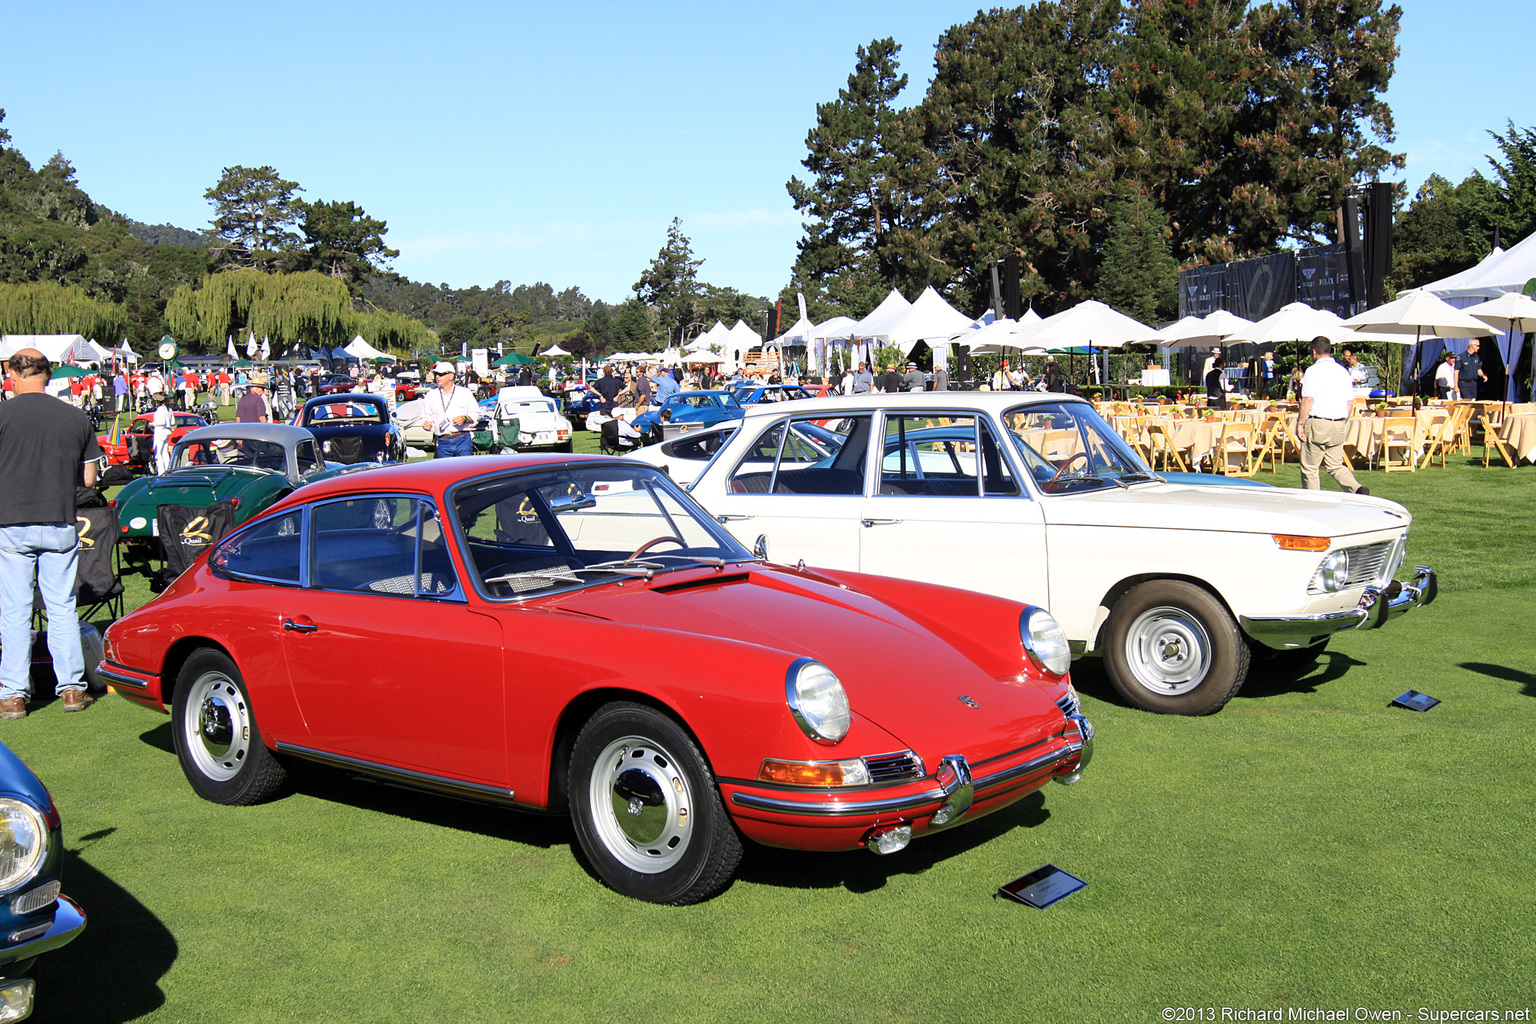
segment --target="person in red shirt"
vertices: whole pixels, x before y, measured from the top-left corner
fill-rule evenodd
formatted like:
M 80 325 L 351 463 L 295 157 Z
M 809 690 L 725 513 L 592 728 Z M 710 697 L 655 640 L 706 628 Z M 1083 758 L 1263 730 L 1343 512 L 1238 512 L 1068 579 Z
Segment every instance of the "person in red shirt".
M 82 398 L 85 390 L 83 377 L 70 377 L 69 387 L 72 404 L 77 408 L 81 407 L 83 403 Z
M 222 405 L 227 407 L 230 403 L 230 387 L 232 379 L 227 369 L 221 369 L 217 375 L 217 383 L 219 398 Z

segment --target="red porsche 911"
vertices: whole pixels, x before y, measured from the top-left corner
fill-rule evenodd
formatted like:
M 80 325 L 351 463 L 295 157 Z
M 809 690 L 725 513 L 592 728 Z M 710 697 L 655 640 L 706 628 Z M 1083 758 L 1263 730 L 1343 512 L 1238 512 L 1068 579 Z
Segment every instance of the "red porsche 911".
M 290 761 L 313 760 L 420 789 L 571 816 L 586 861 L 613 890 L 644 900 L 679 905 L 706 899 L 729 886 L 746 841 L 801 850 L 899 852 L 915 837 L 1004 808 L 1051 781 L 1074 782 L 1091 757 L 1093 732 L 1067 676 L 1070 655 L 1064 634 L 1044 608 L 907 581 L 773 564 L 745 549 L 657 468 L 601 457 L 477 456 L 386 468 L 309 484 L 218 542 L 161 595 L 108 629 L 102 673 L 125 698 L 172 714 L 175 749 L 192 788 L 211 801 L 247 805 L 281 793 Z

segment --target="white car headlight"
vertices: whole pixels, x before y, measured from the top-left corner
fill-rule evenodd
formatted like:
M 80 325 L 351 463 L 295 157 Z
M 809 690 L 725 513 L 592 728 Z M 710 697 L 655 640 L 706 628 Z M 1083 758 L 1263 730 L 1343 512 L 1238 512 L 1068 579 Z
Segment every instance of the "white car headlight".
M 845 737 L 851 725 L 851 710 L 846 693 L 837 677 L 825 666 L 811 658 L 800 658 L 790 666 L 786 679 L 786 699 L 796 722 L 807 736 L 820 743 L 835 744 Z
M 1349 581 L 1349 556 L 1347 550 L 1339 550 L 1329 554 L 1322 564 L 1321 571 L 1322 580 L 1325 590 L 1330 593 L 1335 593 L 1346 588 Z
M 47 851 L 49 835 L 48 825 L 42 814 L 29 804 L 13 798 L 0 798 L 0 892 L 8 892 L 31 880 L 42 867 Z
M 1071 652 L 1065 633 L 1052 615 L 1043 608 L 1028 606 L 1020 617 L 1020 632 L 1021 640 L 1029 656 L 1040 668 L 1054 675 L 1065 675 L 1070 668 Z

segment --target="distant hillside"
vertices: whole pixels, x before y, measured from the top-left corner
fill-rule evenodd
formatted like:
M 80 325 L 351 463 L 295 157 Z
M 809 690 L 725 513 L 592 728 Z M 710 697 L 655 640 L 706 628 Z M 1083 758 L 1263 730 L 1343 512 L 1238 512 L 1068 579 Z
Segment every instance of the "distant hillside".
M 168 224 L 149 225 L 124 216 L 125 225 L 132 236 L 150 245 L 178 245 L 205 249 L 213 235 L 211 231 L 198 232 Z

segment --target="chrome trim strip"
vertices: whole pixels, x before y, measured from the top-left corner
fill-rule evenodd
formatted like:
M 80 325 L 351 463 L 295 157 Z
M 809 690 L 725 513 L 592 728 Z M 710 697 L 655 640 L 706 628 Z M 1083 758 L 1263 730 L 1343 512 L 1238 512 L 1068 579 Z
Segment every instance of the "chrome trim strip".
M 143 691 L 148 689 L 148 683 L 136 677 L 125 675 L 98 665 L 98 673 L 111 685 L 123 686 Z
M 816 804 L 800 801 L 783 800 L 750 793 L 732 793 L 731 802 L 744 807 L 781 813 L 829 817 L 848 817 L 865 814 L 900 813 L 943 800 L 947 795 L 940 786 L 921 794 L 868 801 Z M 1037 772 L 1068 757 L 1078 749 L 1076 745 L 1069 745 L 1016 766 L 973 781 L 973 789 L 979 799 L 982 792 Z
M 79 935 L 86 925 L 86 915 L 68 896 L 59 895 L 51 927 L 42 935 L 4 950 L 8 963 L 32 959 L 41 954 L 66 945 Z
M 278 741 L 275 748 L 280 752 L 341 768 L 378 776 L 415 788 L 439 789 L 467 794 L 480 798 L 502 802 L 513 802 L 515 791 L 433 775 L 428 773 L 382 765 L 361 759 Z

